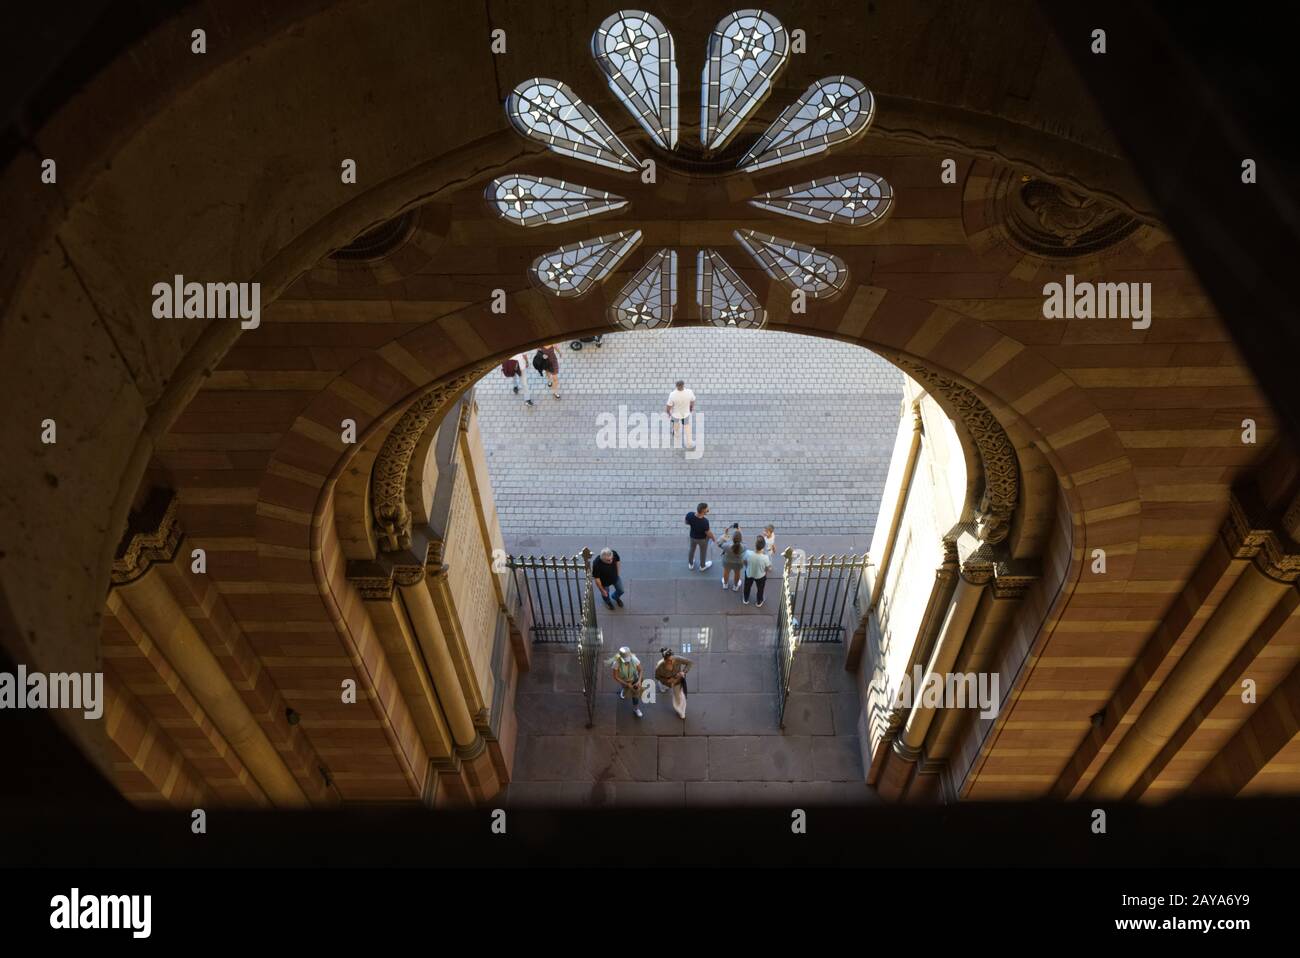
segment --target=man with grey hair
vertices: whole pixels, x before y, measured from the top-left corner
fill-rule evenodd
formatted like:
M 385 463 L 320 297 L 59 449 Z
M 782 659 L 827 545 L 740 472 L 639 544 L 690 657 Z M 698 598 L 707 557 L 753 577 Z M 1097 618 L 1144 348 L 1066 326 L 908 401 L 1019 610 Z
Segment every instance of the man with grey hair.
M 609 547 L 604 547 L 593 562 L 591 569 L 593 578 L 607 608 L 614 609 L 616 602 L 618 607 L 623 607 L 622 596 L 625 592 L 621 577 L 621 561 L 618 553 Z

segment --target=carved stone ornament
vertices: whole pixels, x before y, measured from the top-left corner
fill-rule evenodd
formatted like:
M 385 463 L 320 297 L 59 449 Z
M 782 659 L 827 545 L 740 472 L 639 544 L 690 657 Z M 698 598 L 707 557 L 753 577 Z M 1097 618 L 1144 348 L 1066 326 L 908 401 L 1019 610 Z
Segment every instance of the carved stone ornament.
M 1020 486 L 1018 458 L 1013 445 L 998 421 L 973 392 L 955 381 L 934 372 L 919 363 L 903 358 L 894 358 L 894 362 L 931 393 L 941 395 L 955 411 L 975 444 L 983 471 L 983 493 L 977 511 L 977 538 L 990 545 L 1004 541 L 1010 532 L 1011 519 L 1019 502 Z
M 112 564 L 111 581 L 114 586 L 127 584 L 143 576 L 155 562 L 172 562 L 183 538 L 177 518 L 177 499 L 171 495 L 156 525 L 151 529 L 128 532 L 129 538 Z
M 405 412 L 386 437 L 373 468 L 371 483 L 372 516 L 381 552 L 400 552 L 411 548 L 412 514 L 406 502 L 406 487 L 412 457 L 421 437 L 429 426 L 440 419 L 448 408 L 470 387 L 497 364 L 490 363 L 477 365 L 468 372 L 436 385 L 423 395 Z
M 1256 567 L 1265 575 L 1280 582 L 1293 583 L 1300 579 L 1300 556 L 1289 542 L 1264 523 L 1251 516 L 1249 508 L 1235 492 L 1229 497 L 1229 512 L 1219 534 L 1233 558 L 1253 560 Z

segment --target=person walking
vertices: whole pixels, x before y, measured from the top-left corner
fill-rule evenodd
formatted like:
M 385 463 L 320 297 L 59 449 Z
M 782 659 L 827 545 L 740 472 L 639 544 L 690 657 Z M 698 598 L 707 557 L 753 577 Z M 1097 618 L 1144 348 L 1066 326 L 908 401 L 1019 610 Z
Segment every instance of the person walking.
M 622 595 L 626 593 L 621 578 L 621 561 L 618 553 L 609 547 L 605 547 L 593 562 L 591 568 L 593 579 L 608 609 L 615 609 L 615 602 L 619 608 L 623 607 Z
M 534 406 L 528 375 L 528 359 L 524 353 L 520 353 L 504 361 L 501 368 L 503 375 L 512 380 L 513 392 L 518 395 L 522 389 L 525 405 Z
M 716 541 L 716 536 L 710 531 L 709 522 L 707 518 L 708 508 L 707 503 L 700 502 L 695 511 L 686 515 L 685 522 L 690 528 L 690 542 L 688 554 L 688 569 L 696 569 L 696 553 L 699 553 L 700 571 L 704 571 L 711 567 L 712 561 L 707 559 L 709 540 Z
M 744 565 L 744 555 L 743 539 L 738 522 L 733 524 L 724 534 L 718 543 L 722 556 L 722 575 L 721 579 L 723 591 L 730 588 L 734 591 L 740 591 Z
M 665 407 L 672 424 L 672 439 L 675 444 L 680 429 L 684 438 L 685 449 L 694 449 L 691 431 L 691 416 L 694 410 L 696 397 L 692 390 L 686 388 L 684 381 L 678 380 L 675 385 L 675 389 L 670 393 Z
M 532 363 L 533 367 L 544 375 L 554 398 L 561 399 L 558 386 L 559 359 L 555 344 L 549 344 L 538 349 L 534 355 Z
M 662 648 L 660 652 L 662 657 L 660 663 L 656 666 L 655 675 L 656 680 L 671 690 L 674 710 L 683 721 L 686 717 L 687 686 L 686 676 L 695 663 L 691 660 L 674 654 L 672 648 Z
M 744 554 L 745 577 L 744 584 L 743 603 L 748 605 L 752 586 L 757 583 L 757 607 L 762 608 L 764 604 L 764 592 L 767 574 L 771 566 L 771 559 L 766 553 L 766 544 L 763 536 L 758 536 L 753 550 L 747 550 Z
M 643 718 L 643 713 L 640 704 L 643 685 L 643 668 L 637 656 L 632 653 L 629 647 L 624 646 L 607 662 L 612 668 L 612 675 L 620 687 L 619 699 L 626 699 L 630 690 L 634 713 L 637 718 Z

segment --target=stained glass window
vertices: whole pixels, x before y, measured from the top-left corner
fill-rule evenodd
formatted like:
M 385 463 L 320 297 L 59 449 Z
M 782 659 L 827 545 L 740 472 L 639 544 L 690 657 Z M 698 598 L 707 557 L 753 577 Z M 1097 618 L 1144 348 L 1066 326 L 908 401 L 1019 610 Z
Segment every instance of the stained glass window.
M 890 186 L 883 178 L 867 173 L 859 172 L 808 182 L 762 194 L 750 200 L 751 204 L 761 209 L 807 221 L 854 226 L 863 226 L 878 222 L 884 218 L 892 206 L 893 196 Z
M 520 133 L 541 142 L 555 152 L 611 168 L 632 172 L 640 170 L 640 162 L 594 110 L 579 98 L 567 84 L 552 79 L 534 78 L 519 84 L 508 97 L 506 107 L 510 121 Z
M 526 175 L 510 175 L 493 179 L 486 191 L 486 198 L 500 217 L 514 224 L 526 227 L 563 223 L 594 216 L 619 209 L 628 204 L 622 196 L 551 178 Z
M 816 82 L 794 103 L 789 105 L 737 165 L 750 172 L 826 151 L 831 146 L 848 141 L 865 133 L 874 115 L 874 98 L 861 82 L 849 77 L 826 77 Z
M 736 230 L 735 237 L 769 276 L 793 289 L 803 290 L 811 298 L 825 298 L 837 294 L 847 282 L 848 270 L 842 259 L 809 246 L 751 230 Z
M 629 330 L 656 328 L 671 325 L 677 300 L 678 273 L 677 268 L 677 254 L 675 250 L 663 249 L 652 255 L 618 294 L 610 308 L 611 319 L 618 325 Z
M 697 259 L 697 300 L 703 320 L 716 326 L 725 327 L 756 328 L 764 325 L 766 314 L 755 294 L 736 272 L 714 249 L 704 249 L 699 252 Z
M 782 24 L 771 14 L 757 10 L 744 10 L 729 14 L 718 23 L 709 37 L 702 80 L 701 141 L 707 151 L 719 150 L 734 136 L 746 118 L 752 114 L 771 91 L 777 75 L 787 62 L 789 55 L 789 36 Z
M 678 137 L 678 82 L 673 38 L 661 21 L 647 12 L 625 10 L 611 15 L 601 23 L 592 38 L 593 55 L 614 93 L 656 142 L 666 149 L 676 149 Z
M 545 288 L 559 296 L 567 298 L 581 296 L 607 277 L 641 241 L 642 235 L 640 229 L 610 234 L 565 245 L 543 254 L 533 261 L 530 268 L 531 275 Z

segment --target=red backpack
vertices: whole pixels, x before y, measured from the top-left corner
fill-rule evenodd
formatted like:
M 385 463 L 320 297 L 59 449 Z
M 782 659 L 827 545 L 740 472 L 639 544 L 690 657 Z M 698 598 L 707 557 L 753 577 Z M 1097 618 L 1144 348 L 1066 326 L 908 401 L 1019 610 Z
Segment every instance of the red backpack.
M 514 359 L 510 359 L 502 362 L 501 371 L 505 377 L 510 378 L 520 375 L 521 370 L 518 362 Z

